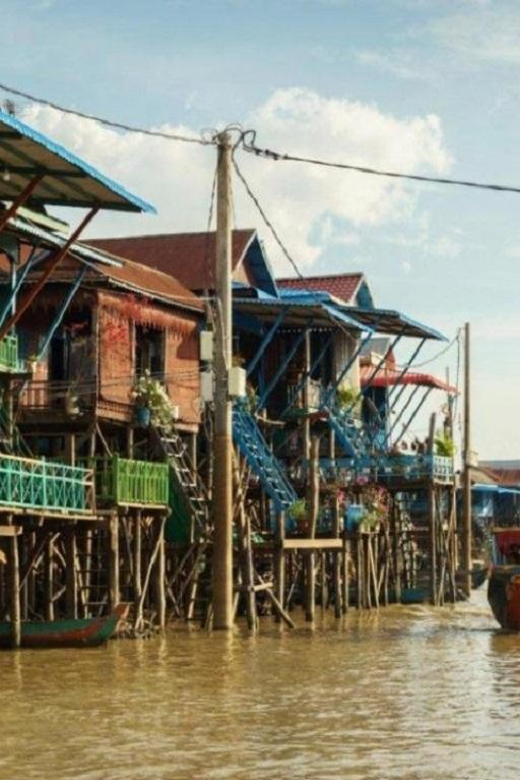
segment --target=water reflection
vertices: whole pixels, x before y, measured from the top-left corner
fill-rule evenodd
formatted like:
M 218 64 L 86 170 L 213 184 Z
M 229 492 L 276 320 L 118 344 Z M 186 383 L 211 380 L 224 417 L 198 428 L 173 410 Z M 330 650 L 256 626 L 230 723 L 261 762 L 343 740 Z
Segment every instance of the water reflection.
M 184 629 L 172 631 L 165 638 L 143 642 L 112 643 L 106 650 L 21 652 L 0 654 L 0 672 L 2 683 L 0 778 L 103 780 L 199 778 L 270 778 L 370 778 L 451 779 L 518 778 L 520 759 L 516 744 L 520 703 L 520 636 L 498 632 L 481 593 L 472 603 L 440 610 L 423 607 L 395 608 L 359 614 L 354 611 L 339 622 L 321 614 L 312 630 L 302 619 L 298 631 L 290 632 L 268 623 L 255 638 L 240 629 L 231 634 Z

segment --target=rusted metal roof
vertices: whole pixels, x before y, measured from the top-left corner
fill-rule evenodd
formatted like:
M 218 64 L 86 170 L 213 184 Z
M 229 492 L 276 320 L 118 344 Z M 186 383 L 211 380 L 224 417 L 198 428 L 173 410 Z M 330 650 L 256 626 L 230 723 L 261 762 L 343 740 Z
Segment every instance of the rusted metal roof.
M 93 239 L 87 242 L 92 246 L 160 271 L 177 279 L 190 290 L 214 289 L 215 285 L 216 245 L 216 233 L 185 233 L 150 235 L 129 237 Z M 234 271 L 242 262 L 250 244 L 256 236 L 255 229 L 234 230 L 232 234 L 232 267 Z
M 116 286 L 157 299 L 173 303 L 188 309 L 200 312 L 204 312 L 204 303 L 192 292 L 172 276 L 157 270 L 125 259 L 119 258 L 123 262 L 119 267 L 96 264 L 95 269 L 97 273 L 111 281 Z
M 364 279 L 363 273 L 346 273 L 344 274 L 317 276 L 310 276 L 303 279 L 297 278 L 285 278 L 277 279 L 277 283 L 280 288 L 284 288 L 321 291 L 328 293 L 348 304 L 355 304 L 355 297 Z

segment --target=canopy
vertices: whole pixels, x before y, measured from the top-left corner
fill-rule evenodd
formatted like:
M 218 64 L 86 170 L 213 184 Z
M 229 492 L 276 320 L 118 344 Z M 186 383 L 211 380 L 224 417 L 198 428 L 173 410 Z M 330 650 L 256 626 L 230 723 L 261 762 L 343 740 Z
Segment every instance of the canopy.
M 89 208 L 96 207 L 126 211 L 155 213 L 153 206 L 133 195 L 66 149 L 9 114 L 0 111 L 0 200 L 13 201 L 37 175 L 44 175 L 31 194 L 31 204 L 69 206 Z
M 458 390 L 432 375 L 415 372 L 408 372 L 403 374 L 402 370 L 381 367 L 373 377 L 374 367 L 370 365 L 361 366 L 361 384 L 365 386 L 376 387 L 388 387 L 396 385 L 407 385 L 428 387 L 440 389 L 451 394 L 458 394 Z

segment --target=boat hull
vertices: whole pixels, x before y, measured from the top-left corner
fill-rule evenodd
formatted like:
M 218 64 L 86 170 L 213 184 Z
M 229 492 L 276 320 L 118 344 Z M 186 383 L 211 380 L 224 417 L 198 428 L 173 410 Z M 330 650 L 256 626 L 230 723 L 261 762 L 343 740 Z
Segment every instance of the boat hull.
M 52 647 L 95 647 L 104 644 L 115 634 L 120 622 L 126 615 L 128 610 L 126 606 L 119 606 L 112 614 L 102 617 L 82 619 L 70 619 L 51 621 L 21 621 L 21 647 L 29 648 Z M 10 622 L 0 622 L 0 648 L 12 648 L 12 627 Z
M 494 616 L 502 628 L 516 631 L 520 631 L 520 565 L 512 565 L 494 566 L 490 573 L 488 589 L 488 600 Z

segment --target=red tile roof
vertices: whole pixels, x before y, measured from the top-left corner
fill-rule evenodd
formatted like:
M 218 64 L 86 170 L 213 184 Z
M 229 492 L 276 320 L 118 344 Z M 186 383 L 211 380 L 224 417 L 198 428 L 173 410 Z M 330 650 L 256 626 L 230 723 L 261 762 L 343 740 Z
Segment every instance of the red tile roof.
M 127 258 L 141 264 L 175 277 L 186 287 L 192 290 L 199 290 L 214 287 L 216 250 L 216 233 L 192 233 L 165 234 L 129 237 L 92 239 L 87 244 L 123 258 Z M 234 230 L 232 234 L 232 266 L 234 270 L 241 262 L 248 246 L 255 234 L 253 229 L 246 230 Z
M 304 277 L 306 279 L 292 278 L 287 278 L 277 279 L 278 286 L 282 288 L 301 289 L 305 289 L 326 292 L 342 300 L 348 304 L 355 303 L 355 297 L 358 291 L 360 285 L 364 278 L 362 273 L 349 273 L 345 274 Z

